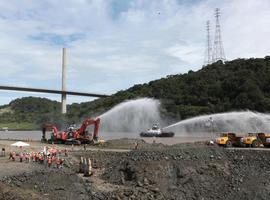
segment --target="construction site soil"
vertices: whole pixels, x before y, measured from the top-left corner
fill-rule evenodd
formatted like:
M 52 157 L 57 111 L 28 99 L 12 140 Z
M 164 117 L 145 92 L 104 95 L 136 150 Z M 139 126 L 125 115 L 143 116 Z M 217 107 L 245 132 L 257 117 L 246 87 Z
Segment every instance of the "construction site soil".
M 227 149 L 216 146 L 208 146 L 202 142 L 179 144 L 171 146 L 167 146 L 162 144 L 149 144 L 139 140 L 122 139 L 110 141 L 104 147 L 92 149 L 90 146 L 85 150 L 79 147 L 69 154 L 63 169 L 45 168 L 39 164 L 16 163 L 8 161 L 7 157 L 1 158 L 0 171 L 0 199 L 12 200 L 53 199 L 82 199 L 89 200 L 104 199 L 191 199 L 198 199 L 202 200 L 213 199 L 269 199 L 270 191 L 270 151 L 266 150 L 236 149 Z M 90 177 L 83 177 L 83 175 L 77 173 L 79 168 L 78 163 L 81 157 L 91 158 L 93 162 L 93 170 L 94 174 Z M 138 143 L 138 149 L 134 149 L 134 142 Z

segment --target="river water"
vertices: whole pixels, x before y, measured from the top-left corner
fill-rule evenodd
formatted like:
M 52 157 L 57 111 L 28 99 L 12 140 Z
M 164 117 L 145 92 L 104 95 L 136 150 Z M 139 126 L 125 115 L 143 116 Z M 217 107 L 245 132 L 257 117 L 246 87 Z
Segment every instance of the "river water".
M 41 131 L 0 131 L 0 139 L 24 140 L 29 140 L 38 141 L 41 139 L 42 133 Z M 169 138 L 155 138 L 156 143 L 161 143 L 170 145 L 178 143 L 201 141 L 209 140 L 209 137 L 203 136 L 205 137 L 199 136 L 201 137 L 189 136 L 175 136 L 177 137 Z M 120 132 L 100 132 L 99 134 L 99 138 L 102 139 L 107 140 L 125 138 L 140 138 L 139 133 L 135 133 L 125 132 L 126 133 Z M 153 138 L 142 138 L 147 142 L 151 143 L 153 142 Z M 48 132 L 47 131 L 46 136 L 48 138 L 50 137 L 50 133 Z

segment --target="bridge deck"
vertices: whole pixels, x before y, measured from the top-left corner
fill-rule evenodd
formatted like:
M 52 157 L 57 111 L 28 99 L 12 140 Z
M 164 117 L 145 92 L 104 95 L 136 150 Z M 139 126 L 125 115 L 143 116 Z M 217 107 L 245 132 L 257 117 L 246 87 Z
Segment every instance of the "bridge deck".
M 0 90 L 5 90 L 22 91 L 30 92 L 45 93 L 62 94 L 72 95 L 81 96 L 98 97 L 108 97 L 109 95 L 104 94 L 88 93 L 84 92 L 70 91 L 54 90 L 50 89 L 36 88 L 20 87 L 12 86 L 0 86 Z

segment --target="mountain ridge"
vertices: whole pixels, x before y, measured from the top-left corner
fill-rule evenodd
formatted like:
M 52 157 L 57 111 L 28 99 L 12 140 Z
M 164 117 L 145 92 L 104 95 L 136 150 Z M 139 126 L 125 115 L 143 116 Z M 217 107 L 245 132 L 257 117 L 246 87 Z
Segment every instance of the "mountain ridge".
M 162 106 L 161 114 L 176 120 L 180 120 L 199 115 L 231 111 L 236 110 L 250 110 L 260 112 L 270 112 L 270 56 L 263 58 L 237 59 L 223 63 L 220 61 L 203 67 L 195 72 L 190 70 L 189 72 L 183 74 L 169 75 L 165 78 L 158 79 L 147 83 L 135 85 L 126 90 L 122 90 L 108 97 L 97 99 L 91 102 L 75 103 L 68 105 L 68 111 L 65 118 L 60 114 L 61 103 L 44 98 L 25 97 L 11 101 L 8 105 L 0 106 L 0 128 L 2 123 L 31 123 L 38 128 L 43 122 L 49 122 L 57 124 L 61 124 L 64 120 L 68 123 L 79 122 L 81 119 L 103 113 L 119 103 L 135 98 L 146 97 L 160 99 Z

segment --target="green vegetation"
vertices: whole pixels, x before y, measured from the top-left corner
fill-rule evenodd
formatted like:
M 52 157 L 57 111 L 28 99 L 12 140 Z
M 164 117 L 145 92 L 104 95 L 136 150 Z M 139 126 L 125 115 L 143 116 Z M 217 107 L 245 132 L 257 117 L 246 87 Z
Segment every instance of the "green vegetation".
M 78 116 L 83 117 L 87 113 L 93 114 L 95 111 L 100 113 L 125 100 L 141 97 L 150 97 L 160 99 L 164 109 L 163 114 L 178 120 L 192 117 L 197 115 L 215 113 L 236 110 L 250 110 L 262 112 L 270 112 L 270 56 L 263 59 L 237 59 L 226 63 L 218 62 L 204 67 L 200 70 L 196 72 L 190 71 L 185 74 L 171 75 L 161 79 L 150 82 L 146 84 L 136 85 L 125 91 L 121 91 L 110 97 L 86 103 L 71 105 L 69 114 L 69 118 Z
M 0 125 L 3 124 L 2 126 L 8 127 L 12 129 L 39 129 L 40 125 L 45 122 L 57 122 L 61 119 L 60 110 L 61 106 L 59 102 L 48 100 L 50 99 L 42 98 L 27 97 L 25 98 L 18 99 L 11 101 L 9 105 L 5 105 L 0 107 L 0 111 L 9 110 L 9 112 L 0 112 Z
M 146 84 L 136 85 L 124 91 L 120 91 L 109 97 L 79 104 L 68 105 L 67 122 L 77 122 L 84 118 L 102 113 L 117 104 L 125 100 L 143 97 L 150 97 L 158 99 L 162 102 L 163 109 L 162 114 L 178 120 L 187 118 L 202 114 L 206 114 L 236 110 L 244 110 L 248 109 L 253 111 L 266 112 L 270 112 L 270 56 L 263 59 L 237 59 L 226 63 L 218 62 L 204 67 L 200 70 L 196 72 L 190 71 L 184 74 L 170 75 L 164 78 L 150 82 Z M 8 105 L 0 107 L 0 123 L 15 122 L 23 122 L 34 123 L 38 126 L 44 122 L 51 122 L 60 124 L 64 121 L 59 113 L 60 111 L 60 103 L 46 99 L 39 98 L 27 97 L 28 98 L 17 99 L 13 101 Z M 1 114 L 1 110 L 5 108 L 10 111 Z
M 9 107 L 4 107 L 0 109 L 0 114 L 8 113 L 12 113 L 12 109 Z
M 0 129 L 6 128 L 11 129 L 26 130 L 35 130 L 37 128 L 36 124 L 32 123 L 22 122 L 23 123 L 12 122 L 10 123 L 0 123 Z

